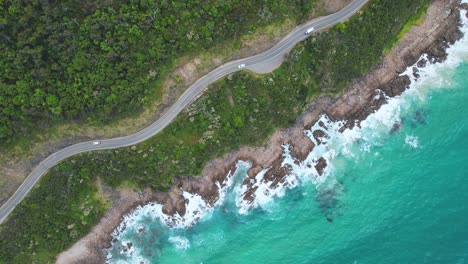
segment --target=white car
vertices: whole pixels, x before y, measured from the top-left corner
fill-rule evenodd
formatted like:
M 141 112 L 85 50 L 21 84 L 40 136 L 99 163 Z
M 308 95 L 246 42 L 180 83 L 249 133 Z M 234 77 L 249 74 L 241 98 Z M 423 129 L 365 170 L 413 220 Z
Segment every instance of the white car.
M 91 144 L 95 145 L 99 145 L 101 142 L 99 141 L 95 141 Z
M 246 65 L 245 64 L 241 64 L 239 65 L 238 66 L 239 69 L 245 68 Z
M 311 33 L 315 30 L 314 27 L 312 27 L 308 29 L 303 33 L 306 35 L 310 34 Z

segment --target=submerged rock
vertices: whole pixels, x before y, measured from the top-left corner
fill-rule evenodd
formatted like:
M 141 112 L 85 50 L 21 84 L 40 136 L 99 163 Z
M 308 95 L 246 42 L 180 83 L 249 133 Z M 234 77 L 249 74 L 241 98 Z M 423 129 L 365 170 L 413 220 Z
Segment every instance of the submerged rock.
M 413 75 L 417 80 L 420 76 L 419 73 L 419 69 L 417 67 L 413 67 Z
M 414 114 L 413 116 L 413 120 L 420 124 L 426 125 L 426 121 L 423 114 L 422 115 L 421 111 L 417 110 Z
M 395 134 L 394 133 L 399 131 L 402 125 L 403 124 L 398 122 L 394 124 L 391 129 L 389 133 L 391 134 Z

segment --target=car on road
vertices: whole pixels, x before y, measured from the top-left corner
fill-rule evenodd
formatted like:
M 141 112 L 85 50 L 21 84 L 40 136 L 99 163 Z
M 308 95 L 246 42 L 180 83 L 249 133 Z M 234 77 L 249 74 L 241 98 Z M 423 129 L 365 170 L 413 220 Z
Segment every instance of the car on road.
M 308 29 L 303 33 L 306 35 L 310 34 L 311 33 L 315 30 L 314 27 L 312 27 Z
M 91 144 L 96 145 L 98 145 L 102 143 L 99 141 L 95 141 Z
M 239 67 L 237 68 L 241 69 L 246 67 L 246 65 L 245 64 L 241 64 L 237 66 Z

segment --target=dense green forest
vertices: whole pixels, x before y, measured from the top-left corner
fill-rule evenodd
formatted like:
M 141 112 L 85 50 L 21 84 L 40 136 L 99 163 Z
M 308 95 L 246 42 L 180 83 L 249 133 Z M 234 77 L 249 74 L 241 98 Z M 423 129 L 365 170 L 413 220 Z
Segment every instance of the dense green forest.
M 309 15 L 315 0 L 274 0 L 264 1 L 238 0 L 170 1 L 162 0 L 92 1 L 71 0 L 57 1 L 50 0 L 38 1 L 27 1 L 5 0 L 0 3 L 0 48 L 3 52 L 0 61 L 0 145 L 14 141 L 19 136 L 30 133 L 37 125 L 48 127 L 58 120 L 107 121 L 124 113 L 139 111 L 146 103 L 157 100 L 157 90 L 165 73 L 169 71 L 175 59 L 189 53 L 208 49 L 216 44 L 235 40 L 240 36 L 272 23 L 280 22 L 289 17 L 298 21 Z
M 94 197 L 95 189 L 93 183 L 98 177 L 110 186 L 120 186 L 124 180 L 138 187 L 150 187 L 161 190 L 168 189 L 174 176 L 199 175 L 202 168 L 208 160 L 244 145 L 257 145 L 263 143 L 275 129 L 291 125 L 311 99 L 321 93 L 340 92 L 352 79 L 362 76 L 380 61 L 384 50 L 392 46 L 402 28 L 419 12 L 426 9 L 431 0 L 403 0 L 397 1 L 371 0 L 362 13 L 343 24 L 339 24 L 326 32 L 315 34 L 292 50 L 288 60 L 273 73 L 259 76 L 244 72 L 233 74 L 212 85 L 208 91 L 159 134 L 144 142 L 134 146 L 120 149 L 82 154 L 64 161 L 41 179 L 40 184 L 14 211 L 7 221 L 0 228 L 0 263 L 14 263 L 52 260 L 57 253 L 71 245 L 75 240 L 85 234 L 103 212 L 105 205 Z M 82 204 L 92 208 L 85 216 Z M 67 228 L 74 223 L 74 228 Z

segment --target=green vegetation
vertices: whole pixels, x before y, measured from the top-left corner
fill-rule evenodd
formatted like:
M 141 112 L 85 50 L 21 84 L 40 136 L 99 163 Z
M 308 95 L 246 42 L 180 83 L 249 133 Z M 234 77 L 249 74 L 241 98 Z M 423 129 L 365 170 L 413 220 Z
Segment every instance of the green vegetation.
M 394 42 L 397 41 L 397 36 L 404 25 L 415 17 L 419 17 L 421 10 L 426 10 L 431 1 L 430 0 L 408 1 L 384 1 L 377 0 L 371 1 L 367 4 L 367 11 L 358 17 L 354 17 L 351 23 L 347 23 L 343 26 L 339 24 L 329 31 L 313 36 L 307 40 L 305 45 L 308 52 L 301 56 L 308 61 L 308 69 L 314 73 L 314 78 L 323 91 L 327 91 L 334 92 L 339 91 L 348 84 L 350 80 L 365 74 L 382 59 L 383 51 L 392 47 Z
M 220 43 L 234 41 L 240 36 L 270 24 L 281 22 L 288 16 L 299 21 L 310 13 L 314 0 L 299 0 L 293 1 L 279 0 L 265 1 L 234 0 L 176 1 L 135 0 L 121 1 L 80 1 L 76 0 L 54 1 L 25 1 L 5 0 L 0 3 L 0 49 L 4 52 L 0 58 L 0 145 L 14 144 L 18 137 L 29 134 L 37 125 L 48 127 L 62 120 L 79 120 L 94 124 L 110 121 L 124 114 L 140 110 L 145 104 L 158 99 L 161 80 L 171 68 L 176 58 L 192 53 L 198 53 Z
M 426 15 L 426 12 L 430 4 L 430 1 L 426 1 L 426 2 L 422 4 L 419 8 L 417 12 L 417 15 L 415 16 L 410 17 L 398 34 L 397 37 L 390 48 L 387 48 L 384 52 L 384 54 L 387 54 L 408 32 L 413 26 L 417 25 L 421 25 Z
M 87 153 L 68 159 L 43 178 L 39 187 L 35 188 L 28 197 L 13 213 L 0 231 L 0 262 L 12 263 L 51 260 L 56 253 L 69 246 L 73 241 L 87 232 L 88 228 L 77 229 L 77 237 L 71 237 L 67 225 L 81 223 L 83 215 L 77 208 L 86 201 L 95 208 L 92 219 L 86 219 L 86 223 L 94 223 L 102 211 L 103 205 L 94 199 L 92 184 L 98 175 L 103 182 L 115 187 L 126 182 L 141 187 L 147 186 L 162 190 L 168 188 L 176 175 L 198 175 L 208 160 L 244 145 L 261 145 L 276 128 L 290 126 L 314 96 L 320 93 L 338 93 L 353 79 L 362 76 L 379 62 L 385 49 L 391 47 L 402 27 L 416 14 L 419 7 L 426 4 L 430 0 L 403 0 L 397 1 L 373 0 L 366 7 L 364 12 L 342 25 L 337 26 L 326 32 L 314 35 L 293 50 L 288 61 L 272 74 L 257 76 L 244 72 L 231 75 L 211 86 L 204 96 L 192 105 L 161 133 L 142 143 L 131 147 L 107 151 Z M 54 239 L 47 238 L 50 229 L 53 225 Z M 69 182 L 81 182 L 81 185 L 74 185 Z M 41 243 L 47 239 L 49 243 Z
M 427 6 L 420 8 L 419 17 L 414 17 L 409 20 L 403 27 L 400 32 L 397 36 L 397 40 L 395 43 L 395 44 L 399 42 L 398 41 L 402 39 L 411 28 L 416 25 L 421 25 L 425 17 L 427 8 L 430 6 L 428 4 Z
M 95 225 L 107 208 L 96 196 L 97 187 L 94 183 L 95 177 L 91 176 L 89 169 L 84 167 L 75 172 L 74 161 L 70 160 L 55 167 L 40 182 L 21 204 L 16 207 L 14 217 L 10 217 L 0 228 L 1 237 L 0 244 L 0 263 L 32 263 L 35 259 L 41 263 L 52 262 L 54 257 L 79 238 L 90 231 L 91 227 Z

